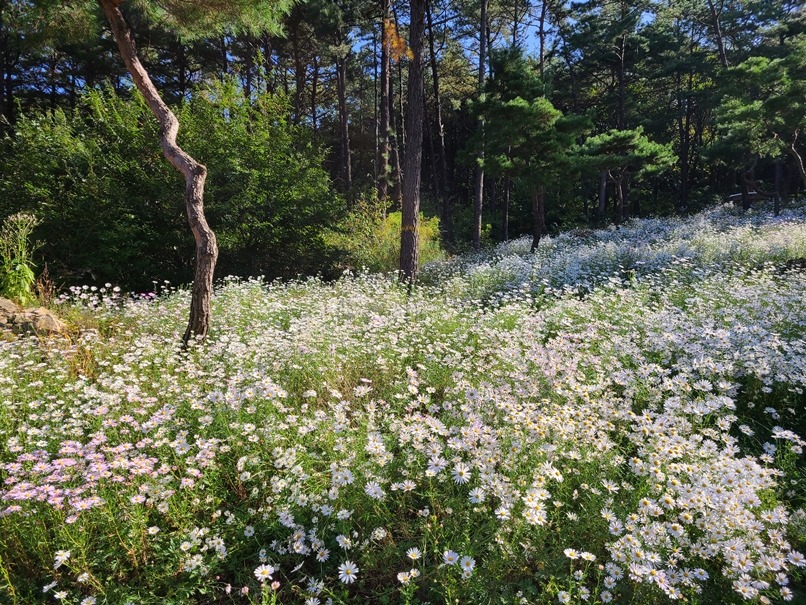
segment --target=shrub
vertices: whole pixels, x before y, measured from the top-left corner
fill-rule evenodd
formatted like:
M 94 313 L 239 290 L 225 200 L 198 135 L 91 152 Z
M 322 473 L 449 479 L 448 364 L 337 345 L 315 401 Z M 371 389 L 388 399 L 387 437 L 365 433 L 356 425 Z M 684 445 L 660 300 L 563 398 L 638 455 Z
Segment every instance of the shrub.
M 342 249 L 351 268 L 373 272 L 389 272 L 398 270 L 400 250 L 400 236 L 402 216 L 400 212 L 393 212 L 385 214 L 379 205 L 363 201 L 347 216 L 338 229 L 330 235 L 329 240 L 333 246 Z M 421 212 L 419 226 L 419 266 L 445 258 L 440 239 L 439 221 L 437 217 L 426 218 Z
M 34 300 L 33 287 L 36 281 L 31 255 L 32 251 L 28 239 L 39 222 L 34 215 L 23 213 L 18 213 L 8 217 L 0 230 L 0 293 L 25 305 Z
M 110 91 L 92 91 L 80 99 L 76 111 L 22 116 L 13 136 L 3 140 L 0 167 L 0 216 L 26 210 L 44 218 L 40 231 L 47 244 L 43 249 L 54 279 L 61 283 L 114 282 L 132 289 L 151 290 L 153 280 L 180 283 L 192 280 L 193 238 L 186 223 L 182 177 L 165 161 L 158 143 L 157 123 L 139 95 L 126 101 Z M 281 97 L 265 95 L 248 102 L 239 87 L 227 82 L 213 85 L 176 110 L 181 124 L 180 144 L 209 168 L 205 199 L 208 220 L 219 237 L 219 274 L 262 275 L 272 278 L 314 273 L 331 266 L 334 251 L 325 246 L 322 234 L 340 215 L 343 202 L 338 198 L 322 165 L 324 153 L 313 145 L 305 129 L 287 123 L 287 102 Z

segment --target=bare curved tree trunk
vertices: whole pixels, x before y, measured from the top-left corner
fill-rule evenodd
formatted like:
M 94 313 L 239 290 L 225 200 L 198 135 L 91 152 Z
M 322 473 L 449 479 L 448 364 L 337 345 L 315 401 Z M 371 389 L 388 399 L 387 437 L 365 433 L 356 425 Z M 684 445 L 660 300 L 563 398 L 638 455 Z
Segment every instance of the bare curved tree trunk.
M 124 62 L 136 86 L 160 124 L 160 143 L 166 159 L 185 177 L 186 187 L 185 197 L 188 220 L 196 242 L 195 268 L 189 321 L 183 339 L 186 344 L 193 337 L 205 337 L 209 329 L 213 276 L 218 254 L 218 249 L 215 234 L 209 226 L 204 215 L 203 195 L 207 169 L 178 146 L 176 139 L 179 128 L 178 119 L 164 102 L 139 59 L 132 34 L 119 8 L 121 0 L 97 0 L 108 20 Z

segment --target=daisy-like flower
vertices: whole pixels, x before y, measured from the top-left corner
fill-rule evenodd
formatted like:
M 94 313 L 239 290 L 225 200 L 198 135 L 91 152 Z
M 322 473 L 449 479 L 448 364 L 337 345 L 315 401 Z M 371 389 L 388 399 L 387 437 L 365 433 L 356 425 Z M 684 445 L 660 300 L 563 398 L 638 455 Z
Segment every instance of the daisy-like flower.
M 323 549 L 318 550 L 316 553 L 316 560 L 319 562 L 325 562 L 329 558 L 329 554 L 330 554 L 328 549 L 323 548 Z
M 82 599 L 81 604 L 82 605 L 96 605 L 96 598 L 93 596 L 89 596 Z
M 54 569 L 57 569 L 63 565 L 71 556 L 71 552 L 68 550 L 59 550 L 55 552 Z
M 339 580 L 344 583 L 347 584 L 354 582 L 360 569 L 352 562 L 348 560 L 339 566 L 338 570 L 339 572 Z
M 378 500 L 382 500 L 384 497 L 384 493 L 380 486 L 375 482 L 368 482 L 365 486 L 365 493 L 372 498 Z
M 569 548 L 563 551 L 565 556 L 573 560 L 574 560 L 580 557 L 580 556 L 579 552 L 573 549 Z
M 275 569 L 273 566 L 263 564 L 254 569 L 254 574 L 259 581 L 264 582 L 271 579 Z
M 580 557 L 584 560 L 589 561 L 593 562 L 592 561 L 596 560 L 596 556 L 589 552 L 581 552 Z
M 161 529 L 157 526 L 152 526 L 147 529 L 147 533 L 150 535 L 156 535 L 160 530 Z
M 456 484 L 466 484 L 470 479 L 471 475 L 470 468 L 466 464 L 462 463 L 457 463 L 454 467 L 452 474 L 453 479 Z
M 451 550 L 449 550 L 444 552 L 443 556 L 443 560 L 445 564 L 451 566 L 456 564 L 459 560 L 459 554 Z
M 475 504 L 482 503 L 485 498 L 485 493 L 484 489 L 478 487 L 473 489 L 469 492 L 468 499 L 470 503 Z
M 415 561 L 421 558 L 421 552 L 419 548 L 413 547 L 408 549 L 406 553 L 407 557 Z
M 560 591 L 558 594 L 558 601 L 563 604 L 566 604 L 570 602 L 570 598 L 571 598 L 569 593 L 565 591 Z
M 253 526 L 249 525 L 247 525 L 244 529 L 244 536 L 247 537 L 251 537 L 254 535 L 255 531 Z
M 793 551 L 787 556 L 787 560 L 792 564 L 798 567 L 803 567 L 806 563 L 806 557 L 798 551 Z
M 509 508 L 502 506 L 495 510 L 495 514 L 498 520 L 503 521 L 509 520 L 511 517 L 511 512 Z
M 468 574 L 472 573 L 475 567 L 475 560 L 469 556 L 463 556 L 459 562 L 460 566 L 464 573 Z
M 398 572 L 397 577 L 398 581 L 405 585 L 409 583 L 411 578 L 409 572 Z

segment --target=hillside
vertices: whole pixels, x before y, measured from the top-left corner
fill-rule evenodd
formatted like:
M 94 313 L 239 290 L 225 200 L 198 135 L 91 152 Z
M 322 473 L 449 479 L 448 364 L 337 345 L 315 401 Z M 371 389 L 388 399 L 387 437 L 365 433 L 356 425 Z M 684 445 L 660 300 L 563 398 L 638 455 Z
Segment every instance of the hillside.
M 216 290 L 212 331 L 206 342 L 181 350 L 189 292 L 167 288 L 159 296 L 127 297 L 110 289 L 75 289 L 58 304 L 65 319 L 84 328 L 68 339 L 0 341 L 0 600 L 9 603 L 452 603 L 744 603 L 801 599 L 806 489 L 802 452 L 806 430 L 806 207 L 774 217 L 724 207 L 683 219 L 647 219 L 600 231 L 574 231 L 544 240 L 533 255 L 526 239 L 431 265 L 410 295 L 391 276 L 346 274 L 333 284 L 314 279 L 283 284 L 227 278 Z

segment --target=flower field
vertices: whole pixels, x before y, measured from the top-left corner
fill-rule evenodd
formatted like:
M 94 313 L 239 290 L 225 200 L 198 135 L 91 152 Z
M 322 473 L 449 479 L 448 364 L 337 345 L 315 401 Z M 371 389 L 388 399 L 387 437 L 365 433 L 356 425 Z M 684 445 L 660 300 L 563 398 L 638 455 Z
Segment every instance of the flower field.
M 388 276 L 347 275 L 331 285 L 313 279 L 285 285 L 226 279 L 214 298 L 214 328 L 206 343 L 180 350 L 189 296 L 184 290 L 134 301 L 108 289 L 77 289 L 59 303 L 62 315 L 85 328 L 67 340 L 22 339 L 0 343 L 0 602 L 17 604 L 356 603 L 724 603 L 804 601 L 802 548 L 806 547 L 806 480 L 802 452 L 806 430 L 806 208 L 774 217 L 722 208 L 688 218 L 637 221 L 617 229 L 568 233 L 547 240 L 530 256 L 526 240 L 430 266 L 410 296 Z

